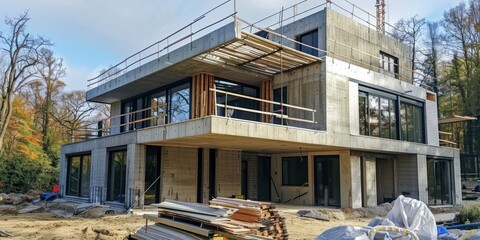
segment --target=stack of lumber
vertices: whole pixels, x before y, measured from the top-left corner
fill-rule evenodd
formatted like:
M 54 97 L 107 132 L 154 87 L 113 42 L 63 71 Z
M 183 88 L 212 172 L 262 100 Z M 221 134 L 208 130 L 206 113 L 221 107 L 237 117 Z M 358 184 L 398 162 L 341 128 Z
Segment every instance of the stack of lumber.
M 147 223 L 144 227 L 140 229 L 131 237 L 134 239 L 210 239 L 215 235 L 225 236 L 229 239 L 288 239 L 286 232 L 284 219 L 279 216 L 272 203 L 224 198 L 216 198 L 211 201 L 209 205 L 168 200 L 159 204 L 153 204 L 159 208 L 158 214 L 144 214 Z M 152 225 L 148 225 L 148 221 L 152 221 L 157 224 Z
M 257 230 L 257 235 L 269 237 L 276 239 L 288 239 L 288 235 L 285 222 L 285 218 L 281 217 L 275 209 L 274 203 L 238 199 L 217 197 L 210 201 L 210 206 L 233 209 L 235 210 L 229 218 L 235 220 L 253 223 L 260 223 L 266 227 Z

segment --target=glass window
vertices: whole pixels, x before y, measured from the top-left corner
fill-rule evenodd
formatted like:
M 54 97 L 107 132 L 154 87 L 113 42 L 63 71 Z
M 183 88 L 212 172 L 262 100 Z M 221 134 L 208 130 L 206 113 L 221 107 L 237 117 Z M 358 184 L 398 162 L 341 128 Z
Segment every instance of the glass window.
M 443 159 L 431 159 L 427 159 L 428 191 L 428 199 L 430 205 L 439 205 L 452 204 L 453 202 L 454 191 L 453 184 L 452 161 Z
M 397 79 L 398 77 L 399 69 L 398 62 L 398 58 L 383 52 L 380 52 L 380 68 L 386 71 L 390 72 L 394 74 Z
M 371 95 L 369 95 L 369 111 L 370 121 L 369 119 L 370 127 L 370 136 L 379 136 L 380 131 L 379 118 L 379 97 Z
M 166 91 L 159 91 L 161 92 L 152 95 L 151 97 L 151 101 L 150 105 L 152 110 L 151 113 L 152 121 L 151 119 L 152 126 L 162 125 L 166 123 L 166 111 L 167 107 L 166 100 Z
M 381 133 L 381 137 L 386 138 L 391 138 L 390 123 L 390 115 L 389 100 L 387 99 L 381 98 L 380 101 L 380 119 Z
M 278 102 L 286 104 L 288 103 L 288 91 L 287 87 L 281 87 L 283 88 L 278 88 L 273 90 L 273 101 Z M 274 106 L 273 104 L 273 111 L 274 113 L 288 115 L 288 108 L 285 106 L 283 106 L 275 104 Z M 287 125 L 286 119 L 285 121 L 284 119 L 282 124 L 282 118 L 274 115 L 273 118 L 273 123 Z
M 361 92 L 359 94 L 359 118 L 360 134 L 363 135 L 368 135 L 368 127 L 367 116 L 368 110 L 366 102 L 367 95 L 365 93 Z
M 258 88 L 244 84 L 240 84 L 233 82 L 221 79 L 215 79 L 215 88 L 221 90 L 225 91 L 244 95 L 259 98 L 259 93 Z M 259 105 L 258 101 L 230 95 L 227 96 L 224 94 L 217 93 L 217 104 L 224 104 L 227 99 L 227 105 L 230 106 L 240 107 L 242 108 L 254 110 L 259 110 Z M 225 107 L 217 107 L 217 114 L 220 116 L 224 116 L 255 121 L 258 121 L 259 117 L 259 114 L 251 112 L 239 110 L 240 109 L 228 109 L 227 115 L 225 112 Z
M 413 104 L 405 102 L 401 102 L 401 127 L 402 139 L 407 141 L 423 143 L 425 142 L 424 131 L 424 127 L 423 106 L 417 106 L 422 103 L 417 103 Z
M 282 185 L 302 186 L 303 184 L 308 183 L 308 164 L 307 157 L 283 157 L 282 160 Z
M 73 196 L 88 197 L 90 189 L 90 173 L 91 159 L 90 155 L 79 155 L 77 156 L 72 156 L 68 157 L 67 174 L 68 174 L 67 185 L 67 195 Z
M 396 113 L 397 105 L 397 101 L 393 100 L 389 100 L 389 105 L 390 121 L 391 139 L 398 139 L 397 134 L 397 118 Z
M 309 32 L 301 35 L 297 37 L 297 41 L 301 42 L 302 43 L 306 45 L 298 44 L 297 47 L 298 45 L 298 50 L 303 52 L 314 56 L 318 56 L 318 50 L 312 48 L 308 46 L 311 46 L 317 48 L 319 47 L 318 40 L 318 29 Z
M 123 115 L 121 119 L 122 126 L 121 127 L 121 131 L 124 132 L 130 131 L 134 128 L 133 124 L 127 124 L 134 121 L 134 117 L 133 114 L 129 114 L 132 113 L 134 111 L 132 101 L 128 101 L 128 102 L 123 103 L 122 112 Z
M 170 114 L 166 117 L 169 119 L 169 123 L 174 123 L 184 121 L 190 119 L 190 83 L 187 83 L 170 89 L 169 103 L 168 105 Z
M 111 201 L 124 202 L 125 200 L 126 174 L 127 152 L 125 149 L 120 151 L 114 151 L 110 152 L 109 156 L 108 183 L 107 196 L 107 200 Z

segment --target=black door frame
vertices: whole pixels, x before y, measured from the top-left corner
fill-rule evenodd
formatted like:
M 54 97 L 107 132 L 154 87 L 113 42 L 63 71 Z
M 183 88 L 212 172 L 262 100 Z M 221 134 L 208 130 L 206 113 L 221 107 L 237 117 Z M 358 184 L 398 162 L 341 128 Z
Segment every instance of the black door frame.
M 319 205 L 320 205 L 320 203 L 316 201 L 318 200 L 318 196 L 317 185 L 319 184 L 317 180 L 317 176 L 318 174 L 316 170 L 317 170 L 317 157 L 320 158 L 324 158 L 321 160 L 326 161 L 326 158 L 332 158 L 332 157 L 336 158 L 336 161 L 338 161 L 339 168 L 338 177 L 339 185 L 340 189 L 338 190 L 341 195 L 340 173 L 340 155 L 314 155 L 313 158 L 314 184 L 314 204 Z M 341 197 L 339 194 L 340 199 L 338 199 L 338 205 L 330 204 L 330 198 L 326 201 L 328 201 L 327 205 L 330 206 L 340 207 L 341 205 Z

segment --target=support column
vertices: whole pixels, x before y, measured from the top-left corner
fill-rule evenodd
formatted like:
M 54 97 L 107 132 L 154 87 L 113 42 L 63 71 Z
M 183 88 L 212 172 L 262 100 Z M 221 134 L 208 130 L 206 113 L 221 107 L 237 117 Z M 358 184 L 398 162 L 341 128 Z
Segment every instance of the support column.
M 261 99 L 268 100 L 273 100 L 273 89 L 272 80 L 265 80 L 261 82 L 260 95 Z M 272 110 L 272 104 L 263 102 L 261 102 L 260 110 L 262 111 L 269 112 Z M 261 117 L 261 121 L 264 122 L 269 122 L 272 116 L 268 115 L 263 115 L 262 113 Z
M 420 155 L 416 155 L 417 166 L 418 176 L 418 199 L 426 204 L 428 204 L 428 177 L 426 155 L 422 155 L 418 154 Z
M 106 201 L 107 193 L 107 187 L 108 165 L 108 156 L 106 147 L 105 148 L 97 149 L 92 150 L 91 155 L 91 166 L 90 189 L 90 202 L 95 203 L 100 203 Z
M 145 188 L 144 184 L 145 174 L 145 146 L 137 144 L 129 144 L 127 147 L 127 170 L 126 193 L 125 204 L 127 208 L 133 205 L 134 209 L 143 206 L 143 193 Z
M 364 185 L 364 201 L 366 205 L 366 207 L 373 207 L 377 206 L 377 194 L 376 171 L 376 165 L 375 158 L 371 157 L 363 157 L 363 167 L 362 171 L 364 172 L 364 179 L 362 180 Z
M 353 208 L 361 208 L 362 206 L 362 194 L 361 189 L 362 189 L 361 185 L 362 181 L 361 176 L 361 157 L 352 155 L 350 156 L 351 172 L 351 184 L 352 188 L 351 201 L 350 206 Z
M 211 115 L 215 113 L 214 99 L 215 95 L 214 92 L 210 91 L 210 88 L 214 88 L 214 76 L 210 74 L 206 73 L 200 73 L 193 76 L 192 81 L 192 118 L 198 118 Z
M 454 170 L 454 192 L 455 190 L 454 203 L 455 205 L 459 205 L 462 204 L 462 193 L 461 174 L 460 155 L 460 150 L 457 149 L 452 151 L 454 151 L 454 164 L 453 162 Z
M 348 151 L 346 152 L 342 152 L 339 154 L 340 168 L 340 202 L 341 208 L 347 208 L 352 207 L 352 176 L 351 171 L 352 173 L 351 167 L 352 169 L 350 158 L 350 152 Z

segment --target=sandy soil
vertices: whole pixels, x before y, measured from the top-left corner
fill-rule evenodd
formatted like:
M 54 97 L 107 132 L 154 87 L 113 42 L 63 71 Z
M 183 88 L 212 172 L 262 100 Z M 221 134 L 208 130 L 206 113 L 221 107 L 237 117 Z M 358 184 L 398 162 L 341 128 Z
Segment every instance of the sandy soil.
M 145 222 L 140 215 L 135 215 L 131 216 L 123 215 L 106 216 L 94 219 L 86 218 L 67 218 L 59 217 L 49 212 L 31 213 L 14 215 L 8 214 L 0 215 L 0 229 L 9 233 L 15 237 L 9 238 L 1 238 L 2 240 L 11 239 L 36 239 L 40 240 L 55 239 L 124 239 L 131 232 L 142 226 Z M 325 230 L 331 227 L 342 225 L 364 226 L 371 220 L 366 218 L 362 218 L 343 220 L 323 221 L 314 219 L 298 217 L 294 212 L 282 212 L 281 215 L 285 217 L 287 222 L 287 228 L 290 235 L 290 239 L 313 239 Z

